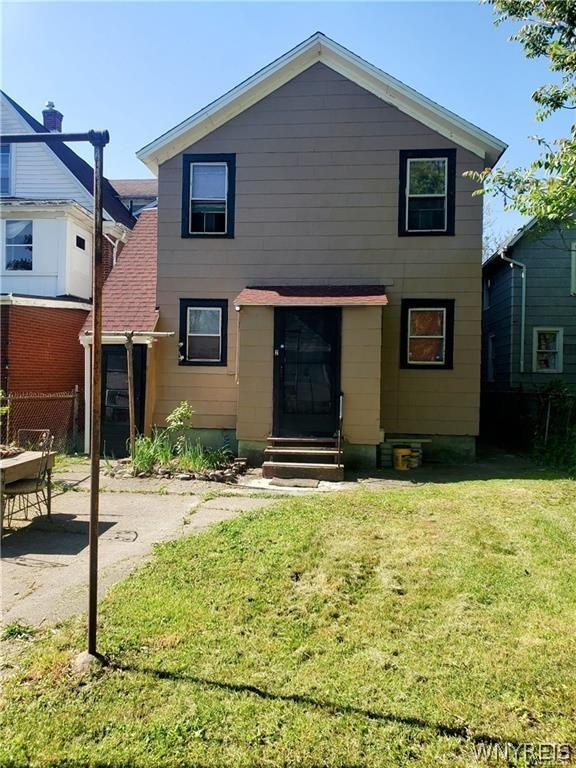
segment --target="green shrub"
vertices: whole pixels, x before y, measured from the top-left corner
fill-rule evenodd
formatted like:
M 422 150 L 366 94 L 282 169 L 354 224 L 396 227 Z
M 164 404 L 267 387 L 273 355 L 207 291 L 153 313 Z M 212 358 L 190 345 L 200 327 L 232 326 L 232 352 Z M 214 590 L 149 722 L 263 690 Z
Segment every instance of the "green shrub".
M 199 441 L 192 443 L 189 441 L 184 441 L 183 446 L 178 456 L 178 467 L 185 471 L 194 472 L 198 472 L 225 467 L 230 463 L 231 453 L 228 448 L 220 448 L 216 449 L 203 447 Z
M 155 430 L 151 436 L 140 436 L 136 438 L 133 456 L 131 456 L 133 469 L 135 473 L 151 473 L 156 466 L 164 467 L 169 466 L 173 459 L 173 449 L 169 435 L 166 430 Z

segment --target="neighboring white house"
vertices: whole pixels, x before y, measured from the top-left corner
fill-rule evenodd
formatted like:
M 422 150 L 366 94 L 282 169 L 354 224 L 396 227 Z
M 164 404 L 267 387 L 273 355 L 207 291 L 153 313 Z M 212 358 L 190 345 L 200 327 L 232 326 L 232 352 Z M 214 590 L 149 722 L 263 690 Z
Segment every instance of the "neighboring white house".
M 42 394 L 81 392 L 84 384 L 84 351 L 77 340 L 91 307 L 92 290 L 93 170 L 72 148 L 61 142 L 48 144 L 40 143 L 0 144 L 0 389 L 11 395 L 27 393 Z M 135 220 L 108 181 L 103 181 L 104 230 L 103 269 L 106 278 Z M 7 134 L 61 132 L 63 115 L 48 102 L 41 123 L 0 90 L 0 133 Z M 10 438 L 14 439 L 18 428 L 42 427 L 65 439 L 73 418 L 72 411 L 67 421 L 48 398 L 40 412 L 37 400 L 33 417 L 23 413 L 21 421 L 16 409 L 11 409 Z
M 0 267 L 0 293 L 52 297 L 73 297 L 86 300 L 91 298 L 92 198 L 92 168 L 68 146 L 33 143 L 0 146 L 0 235 L 2 246 L 2 261 Z M 62 116 L 50 102 L 43 113 L 44 124 L 38 122 L 6 94 L 0 91 L 0 126 L 2 134 L 61 131 Z M 104 181 L 105 233 L 112 248 L 124 239 L 135 222 L 111 185 Z

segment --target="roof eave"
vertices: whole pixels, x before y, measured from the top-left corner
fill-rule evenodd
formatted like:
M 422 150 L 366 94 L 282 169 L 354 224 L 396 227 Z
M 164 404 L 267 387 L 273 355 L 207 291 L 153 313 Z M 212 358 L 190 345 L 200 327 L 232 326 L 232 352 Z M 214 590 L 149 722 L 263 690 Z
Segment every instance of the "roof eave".
M 321 34 L 317 33 L 189 118 L 144 147 L 135 154 L 157 175 L 159 165 L 179 153 L 265 97 L 316 63 L 320 61 L 375 95 L 482 158 L 487 167 L 493 167 L 507 147 L 507 144 L 448 110 Z

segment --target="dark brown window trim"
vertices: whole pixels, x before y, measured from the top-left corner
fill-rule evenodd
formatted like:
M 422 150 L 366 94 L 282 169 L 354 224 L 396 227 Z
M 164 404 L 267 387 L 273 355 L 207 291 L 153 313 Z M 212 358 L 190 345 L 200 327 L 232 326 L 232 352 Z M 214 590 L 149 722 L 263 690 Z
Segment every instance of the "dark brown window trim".
M 181 231 L 181 238 L 226 239 L 234 238 L 235 218 L 236 158 L 236 154 L 184 154 L 183 160 L 182 204 Z M 227 231 L 223 233 L 190 233 L 190 169 L 192 163 L 226 163 L 228 171 L 228 188 L 226 204 L 226 211 Z
M 227 365 L 227 339 L 228 317 L 228 300 L 222 299 L 197 299 L 188 298 L 180 300 L 179 337 L 179 365 L 184 366 L 218 366 L 222 367 Z M 186 359 L 187 337 L 187 319 L 188 309 L 194 307 L 212 307 L 221 309 L 221 332 L 220 359 L 207 361 Z
M 442 370 L 453 369 L 454 327 L 454 320 L 455 300 L 451 299 L 403 299 L 401 305 L 400 359 L 400 365 L 401 369 L 422 370 Z M 408 358 L 408 325 L 409 309 L 441 308 L 446 310 L 445 360 L 443 364 L 433 363 L 411 363 Z
M 398 214 L 398 235 L 404 237 L 418 237 L 453 236 L 455 232 L 455 191 L 456 169 L 456 149 L 438 149 L 436 150 L 400 150 L 399 161 L 399 191 Z M 446 214 L 447 228 L 443 231 L 407 231 L 406 226 L 406 192 L 408 159 L 417 159 L 420 158 L 447 158 L 447 181 Z

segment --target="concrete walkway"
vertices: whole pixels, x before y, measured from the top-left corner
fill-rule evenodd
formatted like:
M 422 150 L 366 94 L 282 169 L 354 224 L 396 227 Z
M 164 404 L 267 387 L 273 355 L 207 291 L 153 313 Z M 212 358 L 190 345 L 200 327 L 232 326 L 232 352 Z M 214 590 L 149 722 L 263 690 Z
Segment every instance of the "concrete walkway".
M 38 626 L 57 621 L 86 610 L 87 600 L 89 493 L 69 491 L 54 498 L 52 519 L 37 517 L 3 536 L 2 543 L 1 582 L 2 586 L 2 621 L 4 625 L 17 621 Z M 200 496 L 156 493 L 104 492 L 100 495 L 99 594 L 100 599 L 111 586 L 124 578 L 150 555 L 154 544 L 184 535 L 199 533 L 215 523 L 235 517 L 245 511 L 257 509 L 272 503 L 269 499 L 220 497 L 201 503 Z

